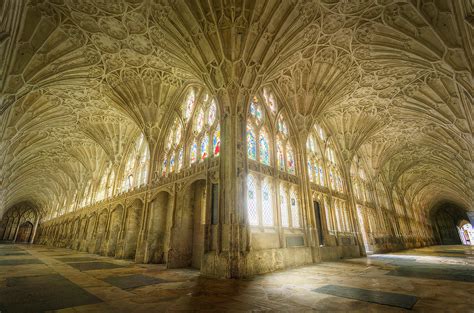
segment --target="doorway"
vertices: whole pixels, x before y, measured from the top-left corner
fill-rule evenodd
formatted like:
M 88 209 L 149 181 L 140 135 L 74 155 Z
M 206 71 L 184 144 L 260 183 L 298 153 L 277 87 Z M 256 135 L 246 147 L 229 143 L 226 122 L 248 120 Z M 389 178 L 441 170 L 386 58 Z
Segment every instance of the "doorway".
M 169 200 L 173 198 L 167 191 L 160 191 L 150 203 L 151 220 L 149 220 L 148 241 L 149 249 L 150 253 L 145 263 L 151 262 L 152 263 L 166 263 L 168 258 L 167 253 L 168 251 L 172 217 L 171 217 L 173 201 Z
M 109 238 L 107 246 L 107 251 L 106 255 L 109 256 L 114 257 L 116 254 L 117 246 L 119 238 L 119 236 L 121 228 L 123 211 L 123 207 L 120 205 L 118 205 L 111 214 Z
M 127 209 L 127 216 L 125 226 L 124 254 L 124 258 L 129 259 L 134 259 L 136 254 L 139 233 L 143 208 L 143 204 L 141 200 L 137 200 Z
M 168 265 L 169 268 L 190 267 L 200 269 L 204 250 L 204 233 L 205 219 L 206 197 L 206 180 L 198 180 L 193 183 L 182 191 L 181 200 L 178 204 L 175 214 L 175 224 L 173 228 Z
M 27 221 L 28 222 L 23 223 L 19 228 L 16 240 L 16 242 L 25 243 L 29 243 L 29 241 L 30 241 L 33 229 L 33 225 L 32 223 Z
M 317 201 L 313 201 L 313 204 L 316 221 L 317 230 L 318 234 L 319 244 L 320 246 L 324 246 L 324 238 L 322 225 L 321 210 L 321 206 L 319 202 Z

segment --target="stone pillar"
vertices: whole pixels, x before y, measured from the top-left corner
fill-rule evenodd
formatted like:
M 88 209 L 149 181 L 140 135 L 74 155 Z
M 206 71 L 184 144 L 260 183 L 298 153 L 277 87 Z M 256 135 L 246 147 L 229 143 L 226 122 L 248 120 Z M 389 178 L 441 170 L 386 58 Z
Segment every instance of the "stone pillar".
M 16 226 L 15 231 L 12 242 L 15 243 L 16 241 L 20 226 L 21 223 L 19 222 L 21 221 L 19 217 L 18 222 Z
M 217 92 L 216 99 L 220 108 L 221 138 L 221 145 L 219 171 L 219 214 L 217 228 L 217 246 L 215 251 L 209 251 L 204 258 L 201 270 L 203 274 L 228 278 L 235 278 L 245 276 L 245 255 L 248 248 L 248 229 L 245 222 L 244 198 L 245 170 L 245 144 L 243 140 L 245 132 L 244 125 L 244 111 L 250 96 L 243 89 L 235 88 L 228 88 Z
M 32 232 L 32 233 L 29 243 L 32 244 L 33 244 L 35 236 L 36 236 L 37 229 L 39 224 L 40 217 L 38 216 L 36 219 Z

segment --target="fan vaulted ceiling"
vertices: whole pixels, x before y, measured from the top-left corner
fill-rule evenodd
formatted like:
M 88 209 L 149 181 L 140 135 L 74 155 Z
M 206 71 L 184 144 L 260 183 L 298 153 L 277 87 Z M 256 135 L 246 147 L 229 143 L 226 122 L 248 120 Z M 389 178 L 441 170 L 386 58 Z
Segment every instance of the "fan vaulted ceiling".
M 384 0 L 347 1 L 327 0 L 322 1 L 128 0 L 0 0 L 0 202 L 0 213 L 17 203 L 26 202 L 47 210 L 100 174 L 107 165 L 121 162 L 127 148 L 143 132 L 151 146 L 158 146 L 164 127 L 164 116 L 177 105 L 179 97 L 189 84 L 200 84 L 215 93 L 232 88 L 242 88 L 251 93 L 264 85 L 273 87 L 303 130 L 317 121 L 331 132 L 347 164 L 357 155 L 365 159 L 375 176 L 380 176 L 390 187 L 400 189 L 411 204 L 428 208 L 444 201 L 453 202 L 467 209 L 473 209 L 474 172 L 473 165 L 473 8 L 469 1 L 406 1 Z

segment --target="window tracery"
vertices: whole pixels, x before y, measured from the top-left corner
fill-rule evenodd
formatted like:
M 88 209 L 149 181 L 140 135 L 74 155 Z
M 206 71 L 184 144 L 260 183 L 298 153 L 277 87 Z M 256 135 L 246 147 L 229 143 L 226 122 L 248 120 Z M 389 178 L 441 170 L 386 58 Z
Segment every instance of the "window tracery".
M 149 166 L 149 161 L 150 157 L 149 152 L 149 148 L 143 134 L 140 134 L 129 154 L 125 166 L 123 174 L 121 189 L 122 192 L 125 192 L 133 188 L 138 187 L 146 183 L 148 178 Z
M 166 139 L 164 155 L 161 162 L 161 175 L 165 176 L 175 172 L 179 172 L 186 166 L 196 164 L 202 162 L 210 157 L 217 157 L 220 153 L 221 138 L 220 137 L 220 127 L 218 110 L 216 101 L 206 92 L 193 87 L 187 94 L 182 104 L 181 109 L 176 115 L 169 129 Z
M 268 166 L 273 167 L 279 171 L 296 175 L 296 159 L 288 125 L 285 119 L 285 110 L 279 110 L 275 96 L 268 88 L 264 88 L 261 94 L 253 96 L 249 104 L 246 129 L 247 155 L 248 160 Z M 279 212 L 282 227 L 300 227 L 300 209 L 298 195 L 295 187 L 275 178 L 262 173 L 249 173 L 247 187 L 247 204 L 249 225 L 274 226 L 277 220 L 275 212 Z M 257 195 L 254 199 L 253 194 Z

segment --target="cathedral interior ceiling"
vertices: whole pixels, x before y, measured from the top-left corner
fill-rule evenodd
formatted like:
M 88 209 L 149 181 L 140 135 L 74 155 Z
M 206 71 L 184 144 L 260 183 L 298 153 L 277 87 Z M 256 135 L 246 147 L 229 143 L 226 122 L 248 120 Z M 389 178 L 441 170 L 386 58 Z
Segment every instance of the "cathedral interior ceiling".
M 452 201 L 474 211 L 473 126 L 473 7 L 471 1 L 387 0 L 341 1 L 333 0 L 244 1 L 124 0 L 2 0 L 0 21 L 0 214 L 16 203 L 30 202 L 45 209 L 79 188 L 109 165 L 119 163 L 129 147 L 142 131 L 152 146 L 158 146 L 166 124 L 166 118 L 190 84 L 203 86 L 213 94 L 238 89 L 250 94 L 265 86 L 271 86 L 282 104 L 288 107 L 301 131 L 305 131 L 316 121 L 328 129 L 347 165 L 357 155 L 365 160 L 374 175 L 401 191 L 415 205 L 430 207 L 441 201 Z

